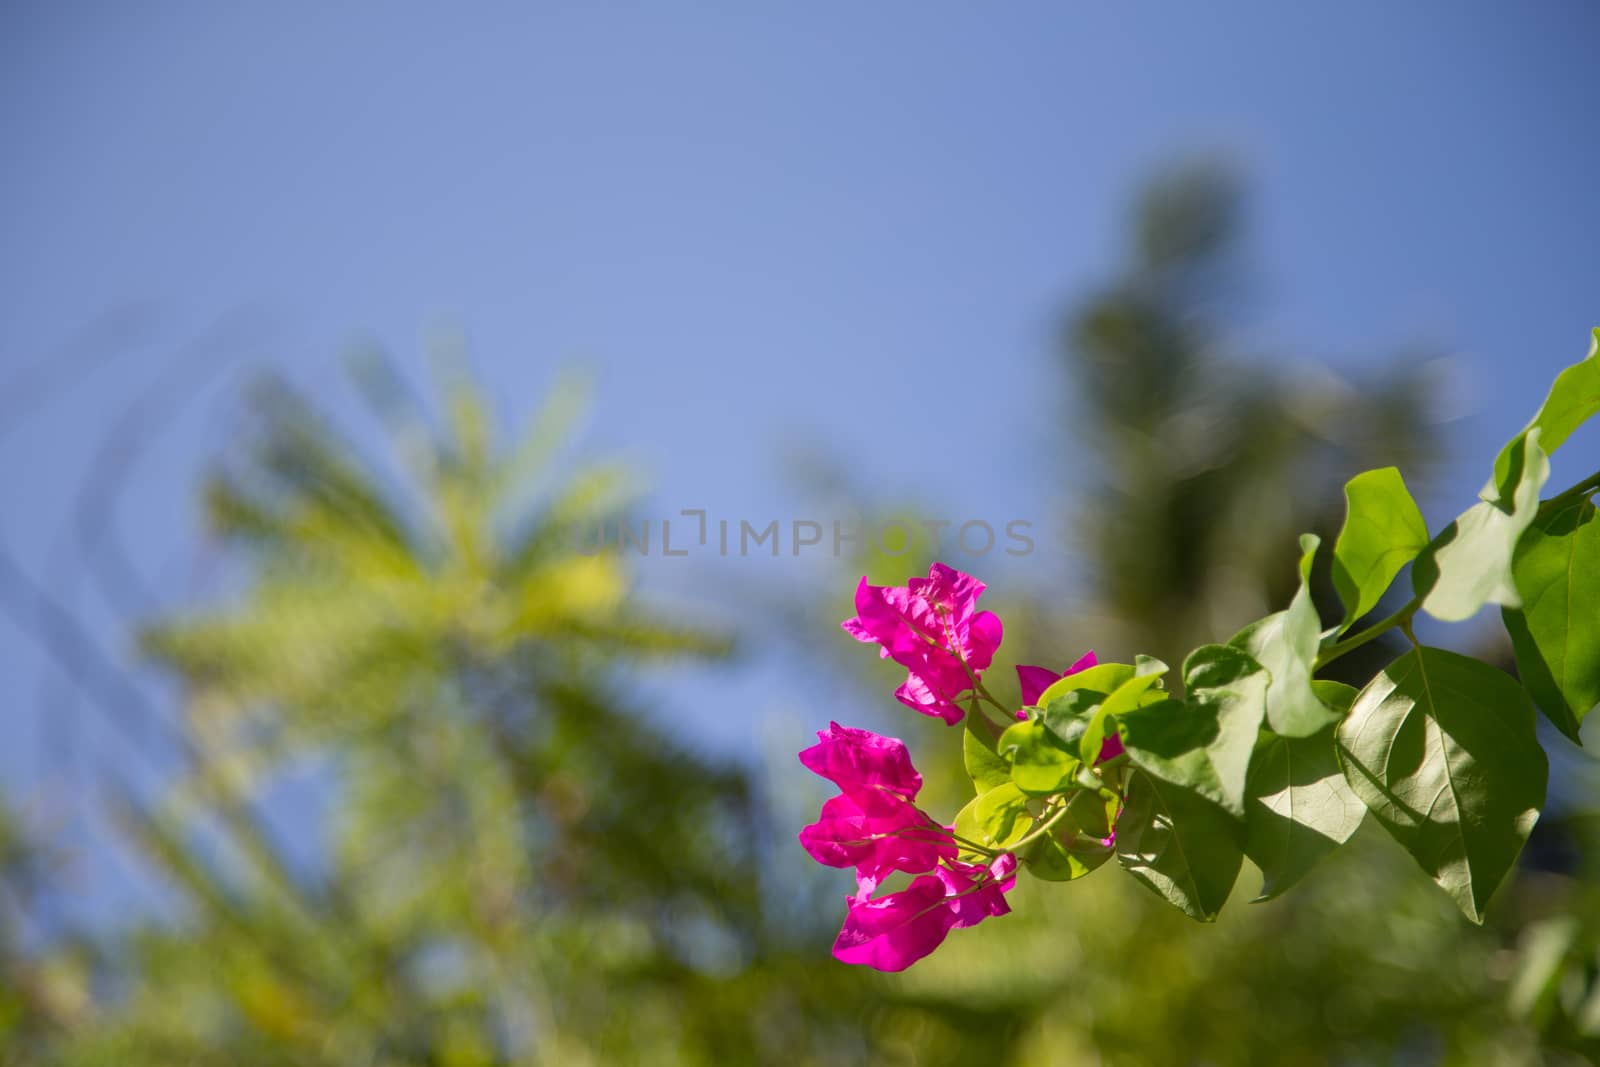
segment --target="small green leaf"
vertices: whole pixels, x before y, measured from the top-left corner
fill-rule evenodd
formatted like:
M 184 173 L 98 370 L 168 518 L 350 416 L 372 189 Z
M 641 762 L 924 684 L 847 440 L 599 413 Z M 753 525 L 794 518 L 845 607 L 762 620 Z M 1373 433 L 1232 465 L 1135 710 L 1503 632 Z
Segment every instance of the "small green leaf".
M 1520 677 L 1542 711 L 1571 740 L 1578 742 L 1580 721 L 1600 703 L 1600 518 L 1592 502 L 1580 497 L 1567 507 L 1534 522 L 1518 544 L 1512 567 L 1523 608 L 1502 610 L 1512 640 Z
M 1520 462 L 1515 453 L 1517 442 L 1530 430 L 1540 431 L 1540 447 L 1551 456 L 1581 424 L 1600 411 L 1600 326 L 1593 330 L 1589 352 L 1583 360 L 1564 369 L 1557 377 L 1545 401 L 1521 434 L 1503 447 L 1496 459 L 1493 479 L 1483 490 L 1482 499 L 1508 506 L 1514 486 L 1509 485 Z
M 1051 834 L 1040 841 L 1037 846 L 1029 846 L 1030 853 L 1023 861 L 1032 875 L 1048 881 L 1069 881 L 1082 877 L 1101 866 L 1113 853 L 1113 848 L 1099 839 L 1083 833 L 1069 834 Z
M 1136 708 L 1118 716 L 1121 738 L 1132 763 L 1162 781 L 1189 788 L 1242 818 L 1248 767 L 1266 705 L 1268 675 L 1249 655 L 1231 646 L 1207 645 L 1193 651 L 1184 666 L 1187 700 L 1166 699 Z
M 1111 722 L 1115 716 L 1131 711 L 1145 702 L 1144 698 L 1160 680 L 1159 673 L 1149 673 L 1141 675 L 1136 675 L 1120 685 L 1100 703 L 1089 719 L 1085 730 L 1079 739 L 1077 751 L 1083 762 L 1091 766 L 1097 762 Z
M 1010 764 L 997 752 L 995 741 L 987 732 L 986 721 L 976 721 L 976 714 L 968 714 L 966 722 L 963 741 L 963 755 L 965 768 L 972 779 L 977 792 L 981 794 L 1010 781 Z
M 1169 668 L 1167 664 L 1157 658 L 1143 654 L 1138 654 L 1135 658 L 1135 674 L 1140 677 L 1148 675 L 1163 676 L 1168 672 Z
M 1252 758 L 1247 786 L 1247 821 L 1246 854 L 1261 870 L 1265 879 L 1258 901 L 1274 898 L 1298 881 L 1319 860 L 1351 837 L 1367 812 L 1345 779 L 1336 756 L 1332 726 L 1310 738 L 1285 738 L 1264 732 Z
M 1360 473 L 1345 484 L 1347 516 L 1334 548 L 1332 578 L 1346 611 L 1339 627 L 1339 633 L 1373 609 L 1400 570 L 1426 547 L 1429 538 L 1424 518 L 1395 466 Z
M 1120 865 L 1153 891 L 1198 921 L 1212 921 L 1227 899 L 1242 864 L 1243 825 L 1200 795 L 1140 772 L 1132 775 L 1124 808 L 1118 820 L 1115 848 Z
M 1524 690 L 1505 673 L 1479 660 L 1426 646 L 1412 650 L 1391 664 L 1364 688 L 1335 734 L 1348 783 L 1382 825 L 1454 899 L 1470 920 L 1481 923 L 1486 902 L 1512 866 L 1538 817 L 1545 795 L 1549 765 L 1536 737 L 1535 712 Z
M 1119 686 L 1135 676 L 1136 668 L 1132 665 L 1117 663 L 1102 663 L 1059 679 L 1051 685 L 1040 695 L 1037 706 L 1043 708 L 1074 691 L 1085 690 L 1105 695 L 1111 693 Z
M 1503 484 L 1507 488 L 1501 500 L 1509 500 L 1509 508 L 1483 500 L 1471 507 L 1439 534 L 1418 558 L 1412 572 L 1414 591 L 1424 597 L 1422 608 L 1441 621 L 1461 621 L 1470 617 L 1487 602 L 1514 608 L 1522 606 L 1511 569 L 1518 540 L 1535 519 L 1539 505 L 1539 493 L 1549 476 L 1550 465 L 1539 441 L 1540 429 L 1535 427 L 1511 443 L 1513 462 Z
M 1045 797 L 1060 792 L 1071 784 L 1079 767 L 1076 754 L 1040 721 L 1035 719 L 1018 723 L 1006 729 L 997 743 L 997 751 L 1011 761 L 1010 779 L 1022 792 Z
M 1120 804 L 1118 796 L 1103 797 L 1095 792 L 1079 790 L 1071 793 L 1067 802 L 1068 812 L 1057 825 L 1054 832 L 1028 848 L 1026 855 L 1020 857 L 1036 877 L 1053 881 L 1066 881 L 1081 877 L 1102 865 L 1112 854 L 1112 846 L 1107 844 Z
M 977 797 L 971 804 L 973 811 L 972 820 L 983 842 L 1001 847 L 1014 843 L 1026 834 L 1029 824 L 1028 797 L 1014 784 L 1008 783 Z
M 1273 731 L 1283 736 L 1300 737 L 1313 735 L 1337 719 L 1334 713 L 1319 701 L 1310 684 L 1320 641 L 1321 624 L 1309 592 L 1310 573 L 1320 541 L 1315 535 L 1303 534 L 1300 539 L 1302 554 L 1299 563 L 1301 583 L 1288 608 L 1251 624 L 1231 639 L 1230 644 L 1249 653 L 1266 671 L 1271 681 L 1266 696 L 1266 720 Z

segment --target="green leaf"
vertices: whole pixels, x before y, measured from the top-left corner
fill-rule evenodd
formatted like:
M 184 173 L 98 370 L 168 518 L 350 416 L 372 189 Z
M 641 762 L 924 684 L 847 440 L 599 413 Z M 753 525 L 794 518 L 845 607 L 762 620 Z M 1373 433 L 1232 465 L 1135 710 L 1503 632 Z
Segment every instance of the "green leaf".
M 1537 514 L 1540 490 L 1550 475 L 1549 461 L 1539 442 L 1540 430 L 1536 426 L 1511 444 L 1513 463 L 1503 483 L 1507 490 L 1501 499 L 1510 501 L 1509 506 L 1482 500 L 1464 512 L 1432 541 L 1413 566 L 1413 585 L 1425 611 L 1443 621 L 1461 621 L 1470 617 L 1487 602 L 1514 608 L 1522 606 L 1511 571 L 1516 545 Z
M 1115 848 L 1120 865 L 1153 891 L 1198 921 L 1212 921 L 1227 899 L 1242 864 L 1243 826 L 1219 807 L 1195 793 L 1140 772 L 1132 775 L 1124 808 L 1118 820 Z
M 1317 733 L 1338 717 L 1318 700 L 1310 684 L 1320 641 L 1321 624 L 1309 592 L 1310 571 L 1321 539 L 1306 533 L 1300 539 L 1302 554 L 1299 563 L 1301 583 L 1288 608 L 1251 624 L 1231 639 L 1230 644 L 1249 653 L 1267 672 L 1271 682 L 1266 697 L 1266 720 L 1273 731 L 1283 736 L 1302 737 Z
M 1506 445 L 1496 458 L 1493 478 L 1482 494 L 1484 499 L 1505 505 L 1511 496 L 1509 484 L 1519 463 L 1515 450 L 1517 441 L 1529 431 L 1540 431 L 1540 444 L 1547 456 L 1553 454 L 1582 423 L 1600 411 L 1600 327 L 1592 331 L 1591 346 L 1585 359 L 1564 369 L 1557 377 L 1545 401 L 1521 434 Z
M 1114 852 L 1113 848 L 1086 834 L 1069 836 L 1049 835 L 1036 846 L 1030 846 L 1030 853 L 1023 861 L 1032 875 L 1047 881 L 1070 881 L 1084 876 L 1104 864 Z
M 1068 787 L 1075 777 L 1079 762 L 1075 752 L 1040 721 L 1034 718 L 1007 728 L 997 743 L 997 751 L 1011 761 L 1010 779 L 1021 791 L 1034 795 L 1047 796 L 1060 792 Z
M 1433 648 L 1417 648 L 1395 661 L 1364 688 L 1335 734 L 1348 783 L 1385 828 L 1454 899 L 1470 920 L 1481 922 L 1487 900 L 1510 869 L 1538 817 L 1545 795 L 1549 766 L 1535 734 L 1535 712 L 1524 690 L 1509 675 L 1475 659 Z
M 995 740 L 988 734 L 986 721 L 978 719 L 975 714 L 969 714 L 966 720 L 963 742 L 963 756 L 965 768 L 972 779 L 977 793 L 982 794 L 1010 781 L 1011 765 L 997 752 Z
M 1044 708 L 1073 691 L 1082 690 L 1108 695 L 1121 685 L 1136 676 L 1137 670 L 1133 665 L 1117 663 L 1102 663 L 1059 679 L 1040 694 L 1037 707 Z
M 1424 518 L 1395 466 L 1360 473 L 1345 484 L 1347 516 L 1334 548 L 1332 578 L 1346 611 L 1339 627 L 1339 633 L 1373 609 L 1400 570 L 1426 547 L 1429 538 Z
M 1247 786 L 1247 819 L 1246 854 L 1261 870 L 1265 879 L 1258 901 L 1276 897 L 1302 878 L 1317 861 L 1350 838 L 1367 812 L 1345 779 L 1336 755 L 1332 726 L 1310 738 L 1285 738 L 1264 732 L 1252 758 Z
M 1148 675 L 1163 676 L 1168 672 L 1169 668 L 1166 663 L 1157 658 L 1143 654 L 1138 654 L 1135 658 L 1135 674 L 1140 677 Z
M 1194 651 L 1183 666 L 1188 698 L 1182 701 L 1168 699 L 1129 710 L 1118 717 L 1122 741 L 1133 764 L 1160 780 L 1191 789 L 1242 818 L 1248 767 L 1266 706 L 1268 675 L 1249 655 L 1229 645 L 1207 645 Z
M 971 804 L 974 824 L 979 833 L 979 840 L 1002 848 L 1016 841 L 1027 834 L 1030 813 L 1027 806 L 1028 798 L 1015 784 L 1009 783 L 977 797 Z
M 1081 877 L 1102 865 L 1113 854 L 1113 847 L 1107 843 L 1120 806 L 1120 798 L 1115 795 L 1105 797 L 1087 790 L 1079 790 L 1072 793 L 1067 803 L 1068 811 L 1054 832 L 1028 848 L 1026 856 L 1021 857 L 1035 876 L 1050 881 L 1067 881 Z
M 1578 742 L 1580 721 L 1600 703 L 1600 519 L 1592 502 L 1580 497 L 1567 507 L 1535 521 L 1519 542 L 1513 561 L 1513 575 L 1524 606 L 1520 609 L 1503 609 L 1503 617 L 1512 640 L 1521 679 L 1545 715 L 1572 740 Z
M 1109 726 L 1114 717 L 1133 710 L 1145 702 L 1145 697 L 1160 681 L 1159 673 L 1147 673 L 1130 678 L 1104 699 L 1092 714 L 1078 743 L 1077 751 L 1084 764 L 1092 766 L 1098 760 Z

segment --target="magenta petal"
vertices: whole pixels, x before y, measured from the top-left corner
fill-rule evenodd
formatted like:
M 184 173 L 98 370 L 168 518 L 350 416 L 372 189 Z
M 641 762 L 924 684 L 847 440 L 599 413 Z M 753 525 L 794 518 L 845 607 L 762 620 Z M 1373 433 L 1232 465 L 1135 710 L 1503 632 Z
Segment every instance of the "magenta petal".
M 910 708 L 927 715 L 941 718 L 949 725 L 954 725 L 962 720 L 965 712 L 958 704 L 937 694 L 923 678 L 913 674 L 894 693 L 896 699 Z
M 955 724 L 963 715 L 955 700 L 972 687 L 972 680 L 989 666 L 1004 634 L 1001 622 L 992 612 L 975 612 L 976 603 L 986 587 L 980 581 L 943 564 L 934 563 L 927 578 L 911 578 L 904 587 L 875 587 L 863 577 L 858 584 L 855 599 L 857 615 L 843 622 L 842 627 L 857 640 L 880 644 L 880 654 L 908 669 L 908 679 L 896 694 L 897 699 L 918 711 Z
M 1023 705 L 1036 705 L 1041 694 L 1052 684 L 1062 676 L 1044 667 L 1026 665 L 1018 665 L 1016 669 Z
M 986 918 L 1009 914 L 1011 908 L 1003 896 L 1015 883 L 1016 858 L 1008 853 L 996 859 L 989 868 L 956 862 L 940 868 L 936 874 L 945 886 L 956 927 L 974 926 Z
M 869 966 L 881 971 L 898 972 L 929 954 L 943 942 L 955 921 L 955 915 L 945 904 L 945 887 L 937 877 L 923 876 L 914 880 L 906 889 L 873 901 L 851 897 L 847 917 L 833 948 L 833 955 L 842 962 Z
M 954 860 L 958 850 L 948 829 L 939 825 L 907 799 L 879 790 L 868 790 L 858 794 L 840 794 L 824 804 L 818 821 L 803 828 L 797 836 L 801 845 L 817 862 L 833 867 L 855 867 L 864 892 L 868 892 L 892 872 L 921 873 L 932 870 L 943 860 Z
M 797 754 L 801 763 L 816 774 L 832 781 L 843 790 L 852 791 L 870 787 L 884 789 L 910 799 L 915 797 L 922 784 L 922 777 L 914 768 L 907 748 L 902 741 L 860 729 L 843 727 L 832 721 L 828 730 L 818 732 L 819 743 Z

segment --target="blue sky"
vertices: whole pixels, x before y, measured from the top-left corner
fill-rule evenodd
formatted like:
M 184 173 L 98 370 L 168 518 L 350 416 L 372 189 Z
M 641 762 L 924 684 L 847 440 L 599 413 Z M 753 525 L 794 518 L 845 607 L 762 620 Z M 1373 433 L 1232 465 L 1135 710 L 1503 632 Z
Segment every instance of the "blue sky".
M 339 365 L 351 340 L 376 338 L 415 369 L 422 335 L 443 322 L 468 331 L 476 365 L 509 417 L 529 412 L 560 365 L 583 360 L 598 376 L 588 446 L 640 458 L 666 511 L 700 504 L 727 514 L 792 515 L 795 490 L 780 477 L 785 441 L 820 438 L 867 487 L 898 486 L 964 516 L 1022 515 L 1059 474 L 1051 333 L 1063 302 L 1116 271 L 1128 194 L 1155 167 L 1199 153 L 1228 159 L 1250 184 L 1254 346 L 1361 368 L 1409 344 L 1459 356 L 1462 451 L 1483 463 L 1532 411 L 1557 368 L 1581 356 L 1600 313 L 1600 145 L 1593 133 L 1600 108 L 1600 8 L 1578 1 L 1529 4 L 1050 4 L 1038 3 L 373 5 L 7 4 L 0 14 L 0 390 L 116 308 L 137 311 L 111 358 L 0 437 L 4 546 L 118 647 L 114 618 L 71 564 L 75 508 L 93 458 L 134 397 L 166 395 L 161 376 L 186 343 L 212 338 L 192 359 L 218 370 L 118 477 L 117 532 L 165 606 L 206 588 L 191 492 L 196 474 L 227 445 L 243 380 L 262 366 L 282 369 L 341 412 L 352 410 Z M 0 706 L 11 738 L 0 771 L 23 794 L 38 784 L 46 663 L 19 629 L 0 621 Z M 885 426 L 917 427 L 930 417 L 973 428 L 974 447 L 928 453 L 886 446 Z M 1594 435 L 1572 442 L 1557 477 L 1593 468 Z M 703 723 L 711 743 L 745 746 L 749 728 Z M 1462 502 L 1483 479 L 1476 463 L 1445 486 Z

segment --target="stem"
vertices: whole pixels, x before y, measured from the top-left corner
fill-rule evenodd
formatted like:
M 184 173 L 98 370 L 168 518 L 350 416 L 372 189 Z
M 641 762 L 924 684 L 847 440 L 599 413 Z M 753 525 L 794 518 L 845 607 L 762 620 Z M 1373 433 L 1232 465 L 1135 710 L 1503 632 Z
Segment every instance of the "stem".
M 1320 651 L 1316 659 L 1314 669 L 1319 670 L 1340 657 L 1372 641 L 1398 626 L 1408 630 L 1411 618 L 1421 606 L 1422 600 L 1420 594 L 1391 615 L 1355 634 Z
M 1600 489 L 1600 471 L 1596 471 L 1582 481 L 1541 504 L 1536 517 L 1544 517 L 1560 509 L 1577 497 L 1586 496 Z
M 1009 846 L 1008 851 L 1015 853 L 1037 840 L 1047 835 L 1054 825 L 1066 815 L 1068 808 L 1065 797 L 1070 796 L 1070 791 L 1063 797 L 1060 807 L 1046 819 L 1041 822 L 1031 831 L 1016 842 Z

